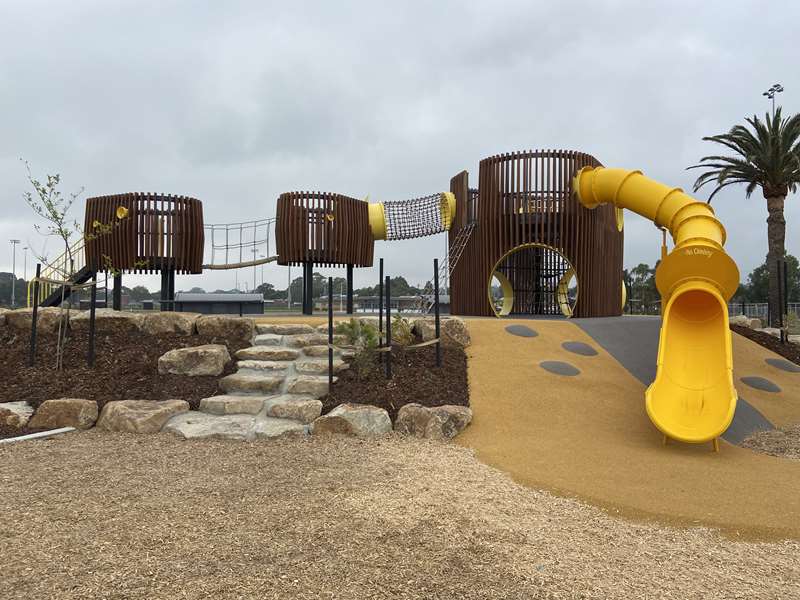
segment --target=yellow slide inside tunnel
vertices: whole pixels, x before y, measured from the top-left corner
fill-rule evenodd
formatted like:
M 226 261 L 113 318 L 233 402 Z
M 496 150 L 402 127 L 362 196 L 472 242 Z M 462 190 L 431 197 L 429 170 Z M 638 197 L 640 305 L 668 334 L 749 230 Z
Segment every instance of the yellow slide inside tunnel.
M 737 290 L 739 274 L 736 264 L 724 251 L 725 231 L 710 206 L 690 197 L 678 188 L 671 188 L 646 177 L 639 171 L 586 167 L 578 172 L 573 183 L 576 196 L 585 207 L 592 208 L 607 203 L 636 212 L 670 231 L 676 247 L 659 263 L 656 272 L 656 285 L 661 295 L 663 311 L 658 353 L 656 378 L 646 391 L 646 410 L 652 422 L 666 437 L 690 443 L 700 443 L 715 440 L 727 429 L 733 419 L 738 395 L 733 385 L 731 332 L 729 328 L 727 302 Z

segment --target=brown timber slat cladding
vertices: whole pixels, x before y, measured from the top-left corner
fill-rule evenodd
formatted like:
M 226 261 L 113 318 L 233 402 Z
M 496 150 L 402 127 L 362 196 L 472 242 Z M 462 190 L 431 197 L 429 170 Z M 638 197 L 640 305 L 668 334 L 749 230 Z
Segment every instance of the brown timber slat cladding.
M 459 315 L 490 316 L 494 314 L 490 304 L 488 288 L 493 268 L 506 253 L 524 244 L 539 244 L 551 247 L 563 255 L 575 269 L 578 286 L 578 296 L 574 312 L 575 317 L 613 316 L 621 314 L 621 291 L 623 248 L 623 233 L 617 230 L 614 208 L 608 204 L 593 210 L 586 209 L 573 197 L 572 178 L 577 170 L 585 166 L 600 166 L 599 162 L 589 154 L 571 151 L 545 150 L 496 155 L 479 162 L 479 185 L 475 209 L 476 225 L 451 277 L 451 313 Z M 468 172 L 463 171 L 451 179 L 450 189 L 457 199 L 456 217 L 448 238 L 452 241 L 469 220 L 470 193 Z M 531 269 L 536 263 L 532 255 L 521 255 L 510 263 L 521 269 Z M 559 267 L 552 253 L 545 253 L 541 268 L 552 271 Z M 531 295 L 515 289 L 516 306 Z
M 368 202 L 334 193 L 302 191 L 282 193 L 278 199 L 276 215 L 276 243 L 279 265 L 295 265 L 308 262 L 327 267 L 350 265 L 358 267 L 368 267 L 372 265 L 374 244 L 369 223 Z
M 129 193 L 87 199 L 85 215 L 86 253 L 87 266 L 98 271 L 106 270 L 109 266 L 126 272 L 153 273 L 165 269 L 175 269 L 178 273 L 195 274 L 202 272 L 204 237 L 202 203 L 197 199 L 179 196 L 152 194 Z M 119 207 L 128 209 L 128 216 L 117 220 L 116 212 Z

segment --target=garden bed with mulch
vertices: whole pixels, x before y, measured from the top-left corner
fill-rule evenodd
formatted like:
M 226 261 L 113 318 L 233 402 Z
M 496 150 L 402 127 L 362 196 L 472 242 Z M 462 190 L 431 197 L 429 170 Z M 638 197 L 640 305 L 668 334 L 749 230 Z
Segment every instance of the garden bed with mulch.
M 194 410 L 198 408 L 200 400 L 218 393 L 218 377 L 171 375 L 160 375 L 157 368 L 158 358 L 169 350 L 212 343 L 224 343 L 231 354 L 248 344 L 198 335 L 159 334 L 155 335 L 134 331 L 100 331 L 96 337 L 96 363 L 94 368 L 87 368 L 88 333 L 84 331 L 71 331 L 64 350 L 64 365 L 61 371 L 55 369 L 56 335 L 40 336 L 37 343 L 36 362 L 34 367 L 28 367 L 29 335 L 7 330 L 0 335 L 0 402 L 27 401 L 34 409 L 47 399 L 66 398 L 82 398 L 96 401 L 100 409 L 109 401 L 131 399 L 154 400 L 179 399 L 186 400 Z M 0 438 L 33 432 L 28 430 L 11 429 L 0 424 Z M 227 366 L 223 376 L 235 372 L 234 362 Z
M 342 403 L 370 404 L 386 409 L 393 422 L 400 408 L 408 403 L 418 403 L 428 407 L 447 405 L 469 406 L 469 395 L 467 377 L 467 359 L 465 351 L 460 347 L 442 347 L 442 367 L 435 367 L 435 346 L 431 345 L 418 348 L 408 349 L 398 346 L 392 349 L 392 379 L 386 379 L 385 368 L 381 361 L 380 353 L 374 353 L 363 365 L 359 365 L 359 357 L 352 361 L 349 369 L 339 374 L 330 394 L 322 397 L 323 415 Z
M 731 330 L 751 340 L 794 363 L 800 365 L 800 346 L 790 342 L 781 343 L 780 339 L 764 332 L 755 330 L 748 327 L 730 324 Z

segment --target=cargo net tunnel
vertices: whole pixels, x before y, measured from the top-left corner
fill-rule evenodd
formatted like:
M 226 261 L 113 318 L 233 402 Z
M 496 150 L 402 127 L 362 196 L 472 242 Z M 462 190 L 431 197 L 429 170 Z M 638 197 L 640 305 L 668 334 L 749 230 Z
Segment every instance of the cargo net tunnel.
M 278 265 L 303 267 L 303 312 L 309 314 L 313 311 L 313 266 L 329 268 L 342 267 L 347 268 L 347 312 L 352 313 L 353 267 L 372 267 L 375 240 L 403 240 L 438 234 L 449 230 L 455 214 L 455 196 L 448 191 L 415 199 L 381 203 L 374 203 L 336 193 L 297 191 L 282 194 L 278 200 L 275 225 L 276 257 Z

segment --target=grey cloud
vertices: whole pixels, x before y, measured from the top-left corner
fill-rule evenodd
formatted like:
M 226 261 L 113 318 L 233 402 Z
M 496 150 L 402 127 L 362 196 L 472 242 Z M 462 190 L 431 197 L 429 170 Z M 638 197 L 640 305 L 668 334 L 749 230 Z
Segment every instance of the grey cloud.
M 760 91 L 779 79 L 786 87 L 784 102 L 791 109 L 800 86 L 793 33 L 784 25 L 800 17 L 800 7 L 788 2 L 771 3 L 769 12 L 758 2 L 446 2 L 436 3 L 296 2 L 64 2 L 5 2 L 0 23 L 0 190 L 3 196 L 0 241 L 13 237 L 34 239 L 31 214 L 20 199 L 26 184 L 18 156 L 29 159 L 37 173 L 61 172 L 67 191 L 84 185 L 88 195 L 141 190 L 185 194 L 202 198 L 209 223 L 273 215 L 278 194 L 291 189 L 323 189 L 377 200 L 413 197 L 449 188 L 449 177 L 466 168 L 476 186 L 478 160 L 495 153 L 532 148 L 569 148 L 590 151 L 606 164 L 638 168 L 669 184 L 691 189 L 692 174 L 684 168 L 714 149 L 699 138 L 725 130 L 751 113 L 768 110 Z M 766 250 L 765 207 L 759 197 L 746 201 L 742 189 L 729 189 L 714 204 L 729 232 L 729 249 L 745 274 L 763 260 Z M 377 243 L 376 250 L 393 273 L 402 272 L 415 282 L 429 278 L 431 258 L 444 254 L 442 237 L 403 243 Z M 627 218 L 625 263 L 655 262 L 660 238 L 651 223 L 632 214 Z M 800 254 L 800 245 L 792 233 L 800 212 L 793 197 L 787 202 L 788 250 Z M 233 273 L 180 280 L 179 285 L 232 286 Z M 283 286 L 287 271 L 273 266 L 265 270 L 267 278 Z M 374 281 L 376 270 L 356 270 L 357 285 Z M 0 252 L 0 270 L 10 268 L 9 252 Z

